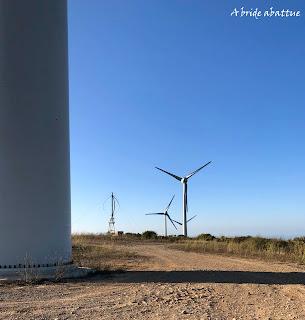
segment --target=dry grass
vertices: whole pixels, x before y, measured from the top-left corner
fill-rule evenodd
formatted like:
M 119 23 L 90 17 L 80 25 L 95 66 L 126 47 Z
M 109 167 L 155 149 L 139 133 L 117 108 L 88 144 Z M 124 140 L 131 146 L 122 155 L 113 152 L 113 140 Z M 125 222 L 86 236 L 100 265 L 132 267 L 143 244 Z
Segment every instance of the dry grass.
M 98 271 L 121 271 L 134 266 L 144 259 L 144 258 L 129 249 L 124 242 L 119 239 L 111 237 L 93 234 L 77 234 L 72 236 L 72 244 L 73 260 L 76 265 L 84 267 L 88 267 Z
M 301 264 L 305 264 L 305 238 L 297 238 L 293 240 L 271 239 L 259 237 L 252 237 L 248 236 L 246 237 L 239 237 L 229 238 L 223 237 L 219 238 L 213 237 L 205 237 L 208 240 L 203 240 L 204 237 L 199 237 L 199 239 L 188 239 L 171 246 L 173 248 L 188 251 L 207 253 L 212 253 L 229 255 L 233 255 L 241 257 L 257 258 L 267 260 L 271 260 L 283 262 L 292 262 Z
M 104 235 L 90 234 L 76 234 L 72 236 L 73 244 L 73 260 L 76 265 L 92 268 L 99 271 L 114 271 L 130 269 L 134 269 L 147 258 L 139 255 L 130 248 L 143 243 L 168 243 L 170 248 L 188 251 L 218 254 L 278 261 L 283 262 L 292 262 L 301 264 L 305 264 L 305 238 L 297 238 L 292 240 L 272 239 L 251 236 L 230 238 L 224 237 L 217 238 L 208 234 L 201 235 L 196 238 L 188 239 L 177 237 L 168 238 L 160 237 L 149 239 L 137 234 L 124 235 L 123 237 L 113 237 Z

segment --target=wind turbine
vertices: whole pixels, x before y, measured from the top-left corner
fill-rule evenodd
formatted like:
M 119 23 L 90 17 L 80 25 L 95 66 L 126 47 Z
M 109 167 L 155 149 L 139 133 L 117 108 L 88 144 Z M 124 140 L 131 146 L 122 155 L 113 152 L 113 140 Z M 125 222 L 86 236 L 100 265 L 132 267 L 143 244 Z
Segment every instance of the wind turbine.
M 199 168 L 188 175 L 187 175 L 184 177 L 180 177 L 176 175 L 162 169 L 158 167 L 154 167 L 157 169 L 171 176 L 182 183 L 183 185 L 183 209 L 182 207 L 183 215 L 183 235 L 187 237 L 187 213 L 188 209 L 187 194 L 187 187 L 188 179 L 190 178 L 202 169 L 211 163 L 211 161 L 209 161 L 209 162 Z
M 165 212 L 153 213 L 149 213 L 145 215 L 164 215 L 165 231 L 165 237 L 167 237 L 167 218 L 169 219 L 177 231 L 177 228 L 174 223 L 173 221 L 174 221 L 179 224 L 180 224 L 180 223 L 176 221 L 171 219 L 170 215 L 168 213 L 169 208 L 175 196 L 176 195 L 174 195 L 168 205 L 164 211 Z
M 111 198 L 111 216 L 109 221 L 109 225 L 108 232 L 110 234 L 115 234 L 115 220 L 114 216 L 116 209 L 116 205 L 118 204 L 120 206 L 118 199 L 114 196 L 113 192 L 112 192 L 110 197 L 109 197 L 105 200 L 103 204 L 103 209 L 104 207 L 106 202 Z

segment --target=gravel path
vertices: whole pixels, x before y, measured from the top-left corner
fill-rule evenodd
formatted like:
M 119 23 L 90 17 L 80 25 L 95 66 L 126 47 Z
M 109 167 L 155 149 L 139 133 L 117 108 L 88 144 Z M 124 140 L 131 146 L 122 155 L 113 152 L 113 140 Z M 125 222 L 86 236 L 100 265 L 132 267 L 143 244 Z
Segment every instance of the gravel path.
M 235 258 L 206 254 L 189 253 L 169 249 L 162 245 L 135 245 L 131 249 L 150 258 L 125 273 L 108 276 L 98 276 L 87 279 L 63 283 L 47 283 L 32 286 L 0 285 L 0 319 L 101 319 L 105 320 L 126 319 L 203 319 L 219 320 L 226 319 L 234 320 L 243 319 L 281 319 L 285 320 L 294 319 L 305 319 L 305 270 L 293 265 L 270 263 L 254 260 Z

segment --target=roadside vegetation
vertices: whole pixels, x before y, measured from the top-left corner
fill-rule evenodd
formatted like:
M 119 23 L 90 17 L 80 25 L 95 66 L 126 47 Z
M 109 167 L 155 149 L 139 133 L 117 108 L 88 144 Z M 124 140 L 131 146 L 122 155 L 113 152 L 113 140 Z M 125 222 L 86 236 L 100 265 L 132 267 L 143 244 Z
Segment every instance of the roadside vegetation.
M 291 262 L 301 264 L 305 264 L 305 237 L 301 237 L 288 240 L 248 236 L 234 237 L 217 237 L 210 234 L 201 234 L 194 238 L 186 238 L 179 236 L 168 236 L 170 237 L 159 236 L 153 231 L 146 231 L 141 234 L 137 233 L 129 233 L 119 236 L 112 236 L 104 234 L 74 234 L 72 238 L 73 246 L 73 260 L 76 265 L 92 268 L 99 271 L 114 271 L 131 269 L 135 268 L 149 258 L 138 255 L 131 247 L 144 243 L 149 244 L 168 244 L 169 248 L 200 253 L 206 253 L 235 256 L 249 258 L 253 258 L 283 262 Z
M 288 240 L 278 239 L 272 239 L 260 237 L 245 236 L 239 237 L 216 237 L 210 234 L 202 234 L 195 238 L 190 238 L 173 245 L 172 248 L 188 251 L 207 253 L 231 255 L 242 257 L 255 258 L 285 262 L 292 262 L 300 264 L 305 264 L 305 237 L 296 238 Z

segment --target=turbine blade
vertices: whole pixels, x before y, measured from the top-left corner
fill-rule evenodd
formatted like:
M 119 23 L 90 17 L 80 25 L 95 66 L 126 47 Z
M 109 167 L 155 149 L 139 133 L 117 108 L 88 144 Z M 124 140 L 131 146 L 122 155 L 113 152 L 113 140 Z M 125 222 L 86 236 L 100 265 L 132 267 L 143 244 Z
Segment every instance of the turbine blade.
M 120 208 L 120 204 L 117 198 L 114 196 L 114 198 L 116 202 L 119 206 Z
M 164 213 L 146 213 L 148 214 L 144 214 L 147 215 L 164 215 Z
M 105 210 L 105 203 L 111 198 L 111 194 L 103 203 L 103 210 Z
M 177 228 L 174 223 L 173 221 L 167 213 L 166 215 L 169 219 L 171 223 L 172 223 L 176 230 L 177 230 Z
M 174 222 L 180 225 L 181 225 L 183 224 L 179 222 L 173 219 L 172 219 Z
M 174 194 L 171 200 L 165 210 L 165 212 L 167 212 L 175 196 Z
M 160 168 L 156 167 L 155 168 L 173 177 L 179 181 L 183 180 L 182 179 L 182 178 L 178 176 L 164 170 Z
M 196 215 L 191 218 L 187 220 L 187 223 L 196 217 L 198 215 Z
M 199 171 L 211 163 L 211 161 L 210 161 L 204 165 L 191 173 L 184 178 L 188 179 L 198 172 Z

